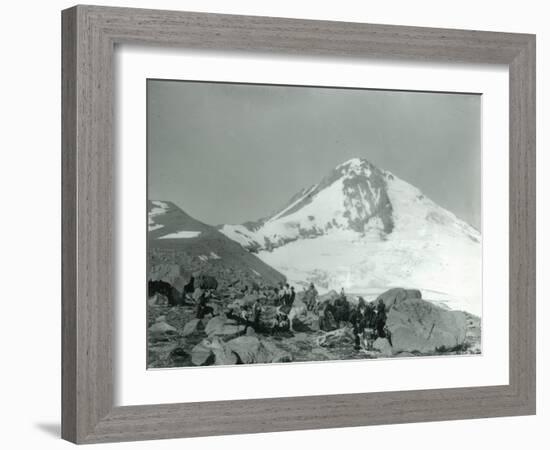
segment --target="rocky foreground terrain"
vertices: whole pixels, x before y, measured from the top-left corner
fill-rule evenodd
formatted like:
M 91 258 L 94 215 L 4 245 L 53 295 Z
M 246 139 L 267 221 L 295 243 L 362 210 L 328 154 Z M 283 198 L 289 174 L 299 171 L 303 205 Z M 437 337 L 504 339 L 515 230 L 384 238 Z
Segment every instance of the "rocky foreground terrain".
M 299 294 L 288 316 L 291 317 L 293 331 L 277 332 L 270 328 L 278 307 L 271 304 L 269 298 L 261 298 L 262 312 L 259 330 L 255 331 L 250 325 L 245 332 L 245 325 L 237 319 L 241 308 L 256 301 L 257 295 L 246 295 L 233 299 L 212 297 L 208 304 L 210 312 L 202 319 L 196 318 L 196 306 L 190 302 L 179 306 L 169 306 L 159 293 L 148 300 L 148 368 L 157 368 L 235 364 L 274 363 L 400 357 L 477 354 L 481 353 L 480 340 L 480 319 L 468 313 L 448 310 L 424 300 L 404 289 L 390 289 L 380 296 L 387 307 L 387 326 L 391 333 L 391 345 L 387 338 L 377 338 L 374 342 L 372 349 L 367 350 L 363 344 L 360 350 L 355 350 L 353 330 L 349 323 L 340 323 L 327 330 L 326 325 L 317 313 L 307 310 Z M 335 301 L 337 293 L 331 292 L 319 298 L 319 306 Z M 352 309 L 358 298 L 349 294 L 348 298 Z

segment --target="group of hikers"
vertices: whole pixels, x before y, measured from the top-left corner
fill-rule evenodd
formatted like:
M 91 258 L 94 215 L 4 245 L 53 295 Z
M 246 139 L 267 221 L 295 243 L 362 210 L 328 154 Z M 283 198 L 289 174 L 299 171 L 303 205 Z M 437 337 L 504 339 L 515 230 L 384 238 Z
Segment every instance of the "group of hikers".
M 331 331 L 351 325 L 354 337 L 354 348 L 359 351 L 362 346 L 371 351 L 373 343 L 377 337 L 386 338 L 391 346 L 391 335 L 386 325 L 387 317 L 386 306 L 382 299 L 372 303 L 367 302 L 360 296 L 356 305 L 350 303 L 343 288 L 337 296 L 331 300 L 319 301 L 319 293 L 312 282 L 304 289 L 301 298 L 304 305 L 292 311 L 296 298 L 295 288 L 287 283 L 282 283 L 276 287 L 244 286 L 241 291 L 242 298 L 252 295 L 253 302 L 242 302 L 238 310 L 228 309 L 224 312 L 243 326 L 245 334 L 251 327 L 257 332 L 273 334 L 287 333 L 293 331 L 292 322 L 294 315 L 313 313 L 318 317 L 320 330 Z M 196 318 L 202 319 L 209 314 L 215 314 L 212 306 L 217 297 L 214 289 L 210 289 L 197 287 L 191 295 L 193 301 L 196 306 Z
M 357 308 L 350 314 L 350 322 L 353 328 L 353 332 L 355 341 L 354 346 L 356 350 L 360 350 L 362 343 L 366 343 L 366 350 L 372 350 L 375 339 L 379 337 L 387 339 L 390 345 L 392 345 L 391 334 L 386 325 L 387 318 L 386 307 L 381 297 L 377 303 L 367 303 L 360 296 Z
M 296 297 L 295 287 L 288 284 L 281 284 L 277 287 L 261 291 L 259 290 L 254 290 L 257 295 L 256 299 L 252 305 L 243 304 L 237 317 L 230 311 L 230 315 L 240 323 L 245 325 L 245 333 L 251 325 L 256 332 L 262 331 L 269 331 L 270 334 L 278 334 L 290 331 L 291 327 L 291 321 L 289 314 L 294 304 Z M 263 298 L 264 302 L 269 301 L 276 310 L 274 317 L 272 317 L 266 330 L 261 325 L 260 319 L 265 312 L 262 303 Z
M 381 298 L 376 303 L 369 303 L 359 296 L 357 305 L 352 306 L 347 297 L 343 288 L 338 296 L 332 301 L 318 302 L 318 292 L 312 282 L 303 292 L 302 299 L 307 311 L 318 316 L 320 329 L 326 332 L 351 325 L 354 337 L 354 348 L 358 351 L 363 347 L 367 350 L 372 350 L 374 341 L 379 337 L 386 338 L 391 345 L 391 334 L 386 325 L 387 319 L 386 306 Z M 273 289 L 271 299 L 272 303 L 277 307 L 277 311 L 268 328 L 270 334 L 278 334 L 292 331 L 292 318 L 290 312 L 294 304 L 296 293 L 294 287 L 285 284 Z M 256 331 L 262 331 L 261 320 L 264 313 L 261 297 L 259 295 L 251 306 L 244 305 L 237 320 L 245 326 L 245 333 L 250 326 Z

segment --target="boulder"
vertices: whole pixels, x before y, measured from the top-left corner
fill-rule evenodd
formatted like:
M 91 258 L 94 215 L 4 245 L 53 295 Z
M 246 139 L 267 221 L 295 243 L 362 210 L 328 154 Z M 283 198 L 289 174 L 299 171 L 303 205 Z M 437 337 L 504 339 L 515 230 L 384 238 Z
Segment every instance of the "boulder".
M 408 299 L 421 299 L 422 295 L 420 290 L 416 289 L 393 288 L 388 290 L 381 294 L 376 298 L 375 303 L 378 303 L 380 299 L 382 299 L 386 307 L 387 312 L 393 305 L 398 304 Z
M 191 355 L 184 350 L 184 349 L 180 347 L 176 347 L 170 352 L 169 357 L 176 366 L 184 366 L 188 365 L 191 360 Z
M 209 320 L 205 328 L 205 331 L 208 336 L 211 337 L 217 336 L 223 338 L 224 340 L 228 340 L 238 336 L 244 332 L 244 326 L 240 326 L 233 320 L 229 319 L 224 315 L 216 316 Z
M 388 314 L 386 325 L 390 331 L 394 352 L 416 352 L 427 353 L 434 352 L 436 348 L 452 348 L 465 342 L 468 325 L 466 314 L 462 312 L 446 310 L 429 302 L 416 298 L 408 298 L 393 305 Z
M 292 319 L 292 330 L 299 332 L 303 332 L 320 331 L 320 323 L 319 316 L 310 311 L 303 311 L 302 314 L 294 316 Z
M 155 293 L 155 294 L 149 297 L 147 302 L 149 307 L 150 306 L 164 306 L 168 305 L 168 298 L 162 294 L 158 293 Z
M 149 327 L 148 334 L 150 338 L 157 341 L 168 340 L 178 335 L 177 329 L 171 325 L 166 322 L 166 316 L 159 316 L 153 324 Z
M 160 263 L 158 264 L 152 264 L 149 269 L 149 280 L 154 281 L 163 281 L 172 284 L 181 274 L 181 270 L 179 265 L 175 264 Z
M 275 363 L 288 362 L 292 361 L 292 355 L 288 352 L 279 348 L 274 344 L 268 341 L 261 340 L 254 336 L 241 336 L 226 343 L 226 345 L 232 352 L 238 356 L 238 361 L 244 364 L 263 363 Z
M 421 299 L 422 297 L 421 291 L 417 289 L 407 289 L 406 288 L 407 298 L 414 298 Z
M 373 346 L 373 348 L 379 352 L 380 352 L 382 356 L 384 356 L 388 357 L 393 355 L 393 349 L 389 342 L 386 338 L 378 338 L 374 341 Z
M 397 304 L 407 299 L 408 295 L 406 290 L 402 288 L 392 288 L 379 295 L 375 300 L 375 304 L 378 304 L 381 299 L 383 301 L 386 307 L 386 311 L 389 311 L 394 304 Z
M 399 352 L 396 356 L 400 358 L 405 357 L 413 357 L 418 356 L 414 354 L 409 352 Z
M 237 364 L 238 358 L 236 354 L 228 346 L 218 339 L 214 338 L 211 344 L 212 351 L 214 355 L 214 365 L 232 365 Z
M 203 340 L 203 341 L 193 347 L 191 351 L 191 359 L 192 363 L 196 366 L 210 365 L 214 363 L 214 355 L 210 344 L 207 340 Z
M 150 326 L 149 331 L 153 333 L 177 332 L 177 329 L 163 321 L 159 322 L 157 322 Z
M 188 276 L 183 276 L 179 276 L 174 278 L 171 284 L 176 289 L 179 294 L 183 294 L 186 293 L 186 286 L 188 286 L 190 281 L 190 277 Z
M 259 339 L 253 336 L 241 336 L 227 342 L 227 347 L 237 355 L 243 364 L 262 363 L 268 362 L 268 356 Z
M 229 365 L 236 364 L 238 360 L 236 354 L 223 342 L 219 338 L 215 337 L 211 339 L 207 338 L 202 341 L 193 348 L 191 352 L 191 359 L 193 364 L 197 366 L 210 365 Z
M 188 335 L 204 332 L 205 328 L 203 323 L 201 319 L 195 318 L 186 323 L 184 327 L 182 332 L 182 336 L 190 336 Z
M 348 327 L 344 327 L 333 331 L 328 332 L 322 335 L 317 338 L 317 345 L 324 347 L 330 347 L 328 348 L 345 346 L 349 345 L 353 345 L 355 340 L 352 330 Z
M 285 363 L 293 361 L 293 357 L 291 353 L 278 347 L 271 342 L 267 341 L 262 341 L 262 345 L 270 356 L 268 362 L 273 363 Z
M 228 319 L 225 315 L 220 315 L 214 317 L 210 319 L 206 325 L 205 330 L 206 334 L 211 334 L 216 330 L 224 326 Z
M 223 315 L 224 313 L 225 308 L 223 304 L 221 302 L 217 301 L 214 301 L 207 303 L 207 307 L 211 307 L 211 312 L 214 316 Z

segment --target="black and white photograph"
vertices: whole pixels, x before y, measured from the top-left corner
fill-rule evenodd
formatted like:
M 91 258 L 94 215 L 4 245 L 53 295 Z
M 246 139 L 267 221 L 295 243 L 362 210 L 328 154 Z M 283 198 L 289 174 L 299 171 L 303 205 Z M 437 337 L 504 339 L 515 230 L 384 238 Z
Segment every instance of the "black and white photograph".
M 96 4 L 35 0 L 4 3 L 2 33 L 3 138 L 1 190 L 4 194 L 2 348 L 2 449 L 67 450 L 69 445 L 93 445 L 92 449 L 265 450 L 297 449 L 334 450 L 348 445 L 389 450 L 515 450 L 547 441 L 550 412 L 549 366 L 550 274 L 550 190 L 549 123 L 550 117 L 550 30 L 545 2 L 466 1 L 451 5 L 433 0 L 376 2 L 255 0 L 105 0 Z
M 481 95 L 474 93 L 450 93 L 150 79 L 147 84 L 147 369 L 224 365 L 317 362 L 325 361 L 481 355 L 482 282 Z

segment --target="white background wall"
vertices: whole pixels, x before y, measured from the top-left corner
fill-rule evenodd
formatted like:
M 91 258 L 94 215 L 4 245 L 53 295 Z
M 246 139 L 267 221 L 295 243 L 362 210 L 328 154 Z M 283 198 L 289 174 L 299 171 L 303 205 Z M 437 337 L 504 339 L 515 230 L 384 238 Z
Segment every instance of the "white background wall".
M 0 119 L 2 217 L 0 221 L 2 290 L 0 324 L 0 406 L 2 428 L 0 442 L 3 448 L 68 448 L 69 444 L 59 439 L 60 389 L 60 10 L 73 5 L 69 0 L 3 2 L 1 21 Z M 337 447 L 431 449 L 497 448 L 501 449 L 544 448 L 549 439 L 544 424 L 549 422 L 550 397 L 544 378 L 550 356 L 547 331 L 541 326 L 549 321 L 549 308 L 543 304 L 548 285 L 544 277 L 548 264 L 549 244 L 542 230 L 550 228 L 547 205 L 542 205 L 550 184 L 544 178 L 545 169 L 549 170 L 548 155 L 542 154 L 548 140 L 549 105 L 548 70 L 550 23 L 544 1 L 463 0 L 456 2 L 421 0 L 336 1 L 242 0 L 122 1 L 99 2 L 108 5 L 368 22 L 394 24 L 537 33 L 538 221 L 538 416 L 299 432 L 120 444 L 117 448 L 240 448 L 294 448 L 298 446 L 312 446 L 320 449 Z

